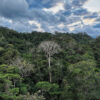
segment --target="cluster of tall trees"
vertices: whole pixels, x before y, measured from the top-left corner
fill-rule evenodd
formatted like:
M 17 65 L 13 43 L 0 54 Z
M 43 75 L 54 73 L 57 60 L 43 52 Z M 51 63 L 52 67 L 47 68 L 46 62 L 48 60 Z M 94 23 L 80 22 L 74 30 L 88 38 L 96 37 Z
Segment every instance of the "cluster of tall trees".
M 89 36 L 85 33 L 80 33 L 76 34 L 70 33 L 61 33 L 57 32 L 54 34 L 44 32 L 44 33 L 40 32 L 24 33 L 19 33 L 13 30 L 7 29 L 9 28 L 0 27 L 0 100 L 100 100 L 100 37 L 95 38 L 95 39 Z

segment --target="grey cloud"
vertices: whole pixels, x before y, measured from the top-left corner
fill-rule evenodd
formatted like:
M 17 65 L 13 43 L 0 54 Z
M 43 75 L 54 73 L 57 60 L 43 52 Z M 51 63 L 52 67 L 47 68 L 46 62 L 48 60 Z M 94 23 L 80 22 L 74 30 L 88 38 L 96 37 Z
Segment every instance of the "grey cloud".
M 82 28 L 79 27 L 74 30 L 75 33 L 80 32 L 85 32 L 89 34 L 90 36 L 95 37 L 100 35 L 100 30 L 93 27 L 89 25 L 87 25 Z
M 1 4 L 0 2 L 0 15 L 5 17 L 9 18 L 22 17 L 20 16 L 24 17 L 25 15 L 26 14 L 27 14 L 28 9 L 28 5 L 26 1 L 24 0 L 15 0 L 17 1 L 13 0 L 0 0 Z
M 37 26 L 33 24 L 34 25 L 31 25 L 27 22 L 29 21 L 23 22 L 17 22 L 19 21 L 15 22 L 17 21 L 13 22 L 13 25 L 12 23 L 11 28 L 13 28 L 13 29 L 18 31 L 21 32 L 29 32 L 34 31 L 32 30 L 37 28 Z
M 82 6 L 84 3 L 88 1 L 89 0 L 73 0 L 72 5 L 76 7 Z
M 94 24 L 94 28 L 100 28 L 100 23 L 99 23 L 95 25 Z
M 53 6 L 58 2 L 63 2 L 65 0 L 26 0 L 31 7 L 32 8 L 45 8 L 43 7 L 48 8 L 49 8 Z
M 98 13 L 89 13 L 88 11 L 87 15 L 84 16 L 85 19 L 90 18 L 90 19 L 93 18 L 97 18 L 99 16 Z
M 85 9 L 81 8 L 80 8 L 79 9 L 73 10 L 74 15 L 86 15 L 90 13 Z

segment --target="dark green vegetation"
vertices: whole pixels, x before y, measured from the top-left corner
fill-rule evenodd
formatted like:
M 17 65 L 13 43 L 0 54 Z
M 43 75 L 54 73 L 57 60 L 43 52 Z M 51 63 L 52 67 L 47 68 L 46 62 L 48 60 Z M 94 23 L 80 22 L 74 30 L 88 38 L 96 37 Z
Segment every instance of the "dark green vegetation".
M 56 32 L 55 34 L 45 33 L 33 32 L 29 34 L 25 33 L 19 33 L 15 31 L 5 28 L 0 27 L 0 32 L 0 100 L 100 100 L 100 36 L 95 39 L 91 38 L 91 37 L 84 33 L 74 34 L 62 33 L 58 33 Z M 39 45 L 44 41 L 52 41 L 58 44 L 60 48 L 59 52 L 55 53 L 50 56 L 51 57 L 50 70 L 48 67 L 48 60 L 45 52 L 40 50 Z M 52 79 L 51 83 L 49 80 L 49 72 L 50 72 Z

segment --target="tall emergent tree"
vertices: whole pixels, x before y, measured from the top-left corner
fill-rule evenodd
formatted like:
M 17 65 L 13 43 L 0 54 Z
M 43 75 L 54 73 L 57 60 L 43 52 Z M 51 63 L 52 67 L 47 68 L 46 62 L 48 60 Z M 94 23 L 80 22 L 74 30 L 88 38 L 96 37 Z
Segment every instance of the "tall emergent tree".
M 52 82 L 52 78 L 51 67 L 51 58 L 52 56 L 60 51 L 60 46 L 56 43 L 52 41 L 46 41 L 42 42 L 39 46 L 39 50 L 40 48 L 44 53 L 45 51 L 45 54 L 48 60 L 48 64 L 49 72 L 49 81 Z

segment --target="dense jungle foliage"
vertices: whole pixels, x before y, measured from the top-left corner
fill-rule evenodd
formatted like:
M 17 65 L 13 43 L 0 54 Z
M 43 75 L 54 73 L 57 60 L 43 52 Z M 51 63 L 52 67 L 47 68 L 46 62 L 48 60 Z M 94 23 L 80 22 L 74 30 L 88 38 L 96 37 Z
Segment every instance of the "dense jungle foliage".
M 95 38 L 95 39 L 89 36 L 85 33 L 80 33 L 76 34 L 70 33 L 63 33 L 55 32 L 55 34 L 48 33 L 44 32 L 20 33 L 10 29 L 2 27 L 0 27 L 0 100 L 100 100 L 100 37 Z M 48 45 L 53 46 L 56 45 L 56 47 L 51 47 L 50 51 L 49 48 L 48 50 Z M 47 62 L 50 61 L 49 66 Z M 49 56 L 49 51 L 51 55 L 51 56 Z M 39 48 L 41 46 L 42 50 Z M 51 78 L 53 80 L 50 80 L 50 76 Z M 59 51 L 58 49 L 57 47 L 59 47 Z M 49 57 L 51 58 L 48 60 Z

